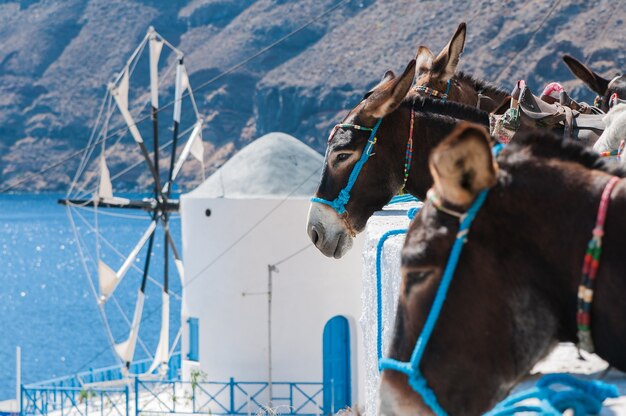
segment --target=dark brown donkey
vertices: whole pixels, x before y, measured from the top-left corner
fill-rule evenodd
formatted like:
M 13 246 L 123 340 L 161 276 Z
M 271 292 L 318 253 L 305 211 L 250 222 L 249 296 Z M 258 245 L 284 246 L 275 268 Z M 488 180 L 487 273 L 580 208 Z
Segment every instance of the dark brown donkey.
M 411 224 L 402 253 L 402 279 L 395 326 L 389 357 L 408 362 L 431 306 L 459 226 L 459 219 L 449 212 L 463 214 L 481 189 L 492 188 L 472 225 L 438 320 L 423 356 L 420 369 L 444 410 L 453 415 L 479 415 L 495 405 L 559 342 L 577 342 L 577 295 L 584 255 L 594 227 L 603 190 L 613 175 L 624 177 L 623 172 L 607 167 L 597 154 L 571 141 L 565 141 L 541 131 L 519 136 L 494 160 L 490 152 L 491 138 L 482 127 L 461 126 L 431 154 L 430 167 L 434 180 L 433 195 Z M 606 221 L 602 255 L 591 308 L 591 331 L 596 353 L 616 368 L 626 371 L 626 303 L 623 298 L 626 291 L 626 258 L 623 253 L 626 242 L 626 181 L 621 180 L 613 191 Z M 394 371 L 384 370 L 380 390 L 381 415 L 430 415 L 421 398 L 407 383 L 407 376 Z
M 569 55 L 564 55 L 563 60 L 575 76 L 581 80 L 592 90 L 598 94 L 596 98 L 595 105 L 599 107 L 606 112 L 610 109 L 610 99 L 613 94 L 617 94 L 617 99 L 626 99 L 626 75 L 617 75 L 610 80 L 603 77 L 575 58 Z
M 363 100 L 343 119 L 342 123 L 350 123 L 368 128 L 372 127 L 382 118 L 372 156 L 366 162 L 351 191 L 345 214 L 339 215 L 332 207 L 316 202 L 312 203 L 309 213 L 307 231 L 312 241 L 321 252 L 330 257 L 340 258 L 350 249 L 354 235 L 364 229 L 367 220 L 375 211 L 379 210 L 403 189 L 405 157 L 410 128 L 411 111 L 414 110 L 413 153 L 408 179 L 404 187 L 407 192 L 422 199 L 433 182 L 428 170 L 428 156 L 431 150 L 452 131 L 460 119 L 489 125 L 488 114 L 474 108 L 454 103 L 448 103 L 417 96 L 406 97 L 413 81 L 415 70 L 415 61 L 411 61 L 402 75 L 396 77 L 391 70 L 387 72 L 381 82 L 364 96 Z M 355 128 L 339 127 L 334 130 L 327 147 L 321 181 L 315 196 L 327 200 L 335 199 L 348 182 L 348 178 L 362 154 L 370 133 Z
M 417 66 L 417 77 L 414 90 L 417 94 L 431 96 L 436 98 L 448 91 L 447 100 L 460 103 L 479 108 L 486 111 L 491 112 L 500 106 L 509 97 L 509 93 L 488 83 L 461 72 L 456 72 L 461 53 L 463 52 L 466 35 L 466 23 L 461 23 L 450 41 L 436 57 L 427 46 L 419 46 L 416 56 Z M 448 81 L 450 85 L 448 90 Z

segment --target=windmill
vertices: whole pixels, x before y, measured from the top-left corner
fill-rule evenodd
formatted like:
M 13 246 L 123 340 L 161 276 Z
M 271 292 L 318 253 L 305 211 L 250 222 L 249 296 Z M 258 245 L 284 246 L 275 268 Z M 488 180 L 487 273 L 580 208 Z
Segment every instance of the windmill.
M 171 276 L 170 258 L 172 258 L 182 286 L 184 279 L 184 266 L 170 228 L 170 222 L 179 209 L 179 201 L 173 196 L 173 188 L 189 155 L 198 160 L 204 175 L 202 133 L 203 121 L 198 112 L 184 62 L 184 55 L 151 27 L 114 80 L 109 84 L 90 138 L 67 195 L 59 203 L 66 205 L 79 253 L 113 351 L 128 373 L 135 358 L 138 343 L 152 361 L 145 374 L 166 374 L 169 359 L 180 337 L 180 329 L 172 341 L 170 337 L 170 299 L 174 294 L 179 300 L 181 296 L 170 291 Z M 130 220 L 138 219 L 139 215 L 116 214 L 125 210 L 143 211 L 147 225 L 132 247 L 124 253 L 117 245 L 124 242 L 112 242 L 107 239 L 102 215 L 112 215 Z M 145 311 L 148 285 L 156 285 L 160 292 L 160 306 L 156 295 L 151 300 L 160 311 L 160 328 L 156 347 L 152 348 L 144 343 L 140 336 L 142 324 L 148 316 Z M 148 173 L 149 189 L 141 190 L 142 197 L 124 197 L 114 194 L 114 183 L 123 179 L 132 170 L 141 167 Z M 121 154 L 125 157 L 139 153 L 139 160 L 112 174 L 107 159 Z M 165 143 L 159 137 L 163 132 L 164 116 L 171 115 L 171 140 Z M 151 260 L 160 240 L 163 251 L 162 262 L 157 269 Z M 125 328 L 113 331 L 111 316 L 114 312 L 122 318 Z M 160 106 L 159 93 L 173 97 L 173 105 Z M 128 307 L 128 288 L 136 287 L 136 295 L 132 307 Z M 149 68 L 149 77 L 137 76 L 136 68 Z M 127 302 L 120 302 L 116 298 L 123 289 Z M 193 110 L 187 117 L 181 118 L 183 107 Z M 151 276 L 155 269 L 162 272 L 162 280 Z M 139 92 L 131 95 L 131 80 Z M 150 119 L 151 129 L 140 122 Z M 152 133 L 152 144 L 143 140 Z M 170 59 L 163 59 L 164 47 Z M 145 114 L 149 102 L 149 115 Z M 128 278 L 132 273 L 138 278 Z

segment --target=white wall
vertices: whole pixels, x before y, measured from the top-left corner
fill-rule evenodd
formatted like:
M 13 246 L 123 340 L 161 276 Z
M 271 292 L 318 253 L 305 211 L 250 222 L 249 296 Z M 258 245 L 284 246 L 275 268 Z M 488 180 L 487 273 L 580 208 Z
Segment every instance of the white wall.
M 364 235 L 363 270 L 363 295 L 362 299 L 364 307 L 360 325 L 364 332 L 364 351 L 363 374 L 364 394 L 361 401 L 365 406 L 365 414 L 371 415 L 376 414 L 376 405 L 378 393 L 379 374 L 377 352 L 377 322 L 376 260 L 377 246 L 384 233 L 390 230 L 407 229 L 410 221 L 407 216 L 407 209 L 421 205 L 417 203 L 404 203 L 387 206 L 383 211 L 376 212 L 369 220 Z M 382 337 L 383 355 L 385 355 L 393 333 L 398 295 L 401 282 L 400 264 L 401 252 L 405 239 L 405 234 L 390 237 L 385 241 L 381 257 L 382 309 L 383 314 L 382 319 L 383 332 Z
M 243 381 L 267 381 L 267 296 L 242 296 L 242 292 L 267 292 L 267 265 L 275 263 L 310 243 L 305 228 L 309 199 L 269 199 L 210 199 L 190 193 L 181 197 L 182 234 L 186 281 L 183 314 L 199 318 L 200 347 L 200 366 L 210 380 L 227 380 L 231 377 Z M 356 347 L 352 351 L 352 367 L 353 403 L 358 403 L 363 394 L 358 366 L 363 361 L 361 332 L 357 324 L 361 314 L 361 242 L 357 239 L 351 252 L 341 260 L 327 259 L 313 246 L 278 267 L 279 273 L 274 273 L 273 290 L 273 380 L 278 381 L 322 381 L 322 336 L 325 323 L 334 315 L 345 315 L 351 323 L 351 337 Z M 275 210 L 232 249 L 215 261 L 231 245 L 272 210 Z M 183 359 L 187 351 L 188 335 L 183 336 Z M 206 208 L 211 209 L 211 217 L 204 216 Z

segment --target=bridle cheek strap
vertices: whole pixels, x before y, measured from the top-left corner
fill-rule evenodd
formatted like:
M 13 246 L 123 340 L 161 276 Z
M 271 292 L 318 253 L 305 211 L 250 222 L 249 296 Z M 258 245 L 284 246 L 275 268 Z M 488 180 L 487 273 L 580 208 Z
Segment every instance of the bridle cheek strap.
M 376 133 L 382 121 L 382 117 L 371 130 L 371 134 L 360 158 L 353 168 L 346 185 L 339 193 L 337 197 L 332 201 L 316 197 L 311 198 L 311 202 L 324 204 L 329 206 L 341 216 L 346 212 L 346 206 L 350 198 L 350 193 L 364 165 L 371 155 L 374 146 L 376 142 Z M 337 128 L 354 128 L 358 130 L 370 130 L 370 129 L 355 125 L 349 124 L 338 124 L 333 130 L 329 139 L 330 142 Z
M 588 245 L 583 265 L 581 282 L 578 292 L 577 314 L 578 338 L 578 347 L 592 353 L 594 352 L 594 346 L 591 334 L 591 328 L 590 315 L 594 292 L 594 284 L 600 264 L 602 249 L 602 239 L 604 235 L 604 228 L 611 195 L 613 190 L 619 181 L 618 177 L 612 177 L 606 185 L 602 193 L 595 226 L 593 230 L 593 236 Z

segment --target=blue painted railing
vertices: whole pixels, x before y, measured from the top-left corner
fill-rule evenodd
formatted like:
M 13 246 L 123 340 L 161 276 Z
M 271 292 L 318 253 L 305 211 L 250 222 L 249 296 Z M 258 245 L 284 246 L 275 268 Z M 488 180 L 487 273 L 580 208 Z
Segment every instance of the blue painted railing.
M 91 369 L 71 375 L 47 380 L 27 385 L 30 387 L 44 387 L 48 388 L 67 387 L 75 387 L 79 388 L 86 384 L 99 383 L 120 380 L 123 378 L 122 369 L 122 365 L 113 366 L 96 369 Z M 170 380 L 176 380 L 180 378 L 181 357 L 180 353 L 174 353 L 171 357 L 168 363 L 168 370 L 165 379 Z M 133 362 L 129 368 L 129 374 L 144 374 L 149 370 L 152 360 L 147 359 Z
M 68 415 L 94 415 L 107 416 L 111 415 L 124 416 L 130 416 L 129 407 L 129 385 L 121 387 L 85 389 L 78 387 L 31 387 L 21 386 L 20 415 L 48 415 L 53 413 L 61 416 Z
M 272 382 L 272 402 L 269 405 L 269 382 L 239 382 L 232 378 L 227 382 L 168 382 L 136 380 L 135 389 L 135 406 L 137 413 L 162 414 L 178 413 L 182 414 L 243 415 L 272 414 L 291 415 L 323 415 L 322 401 L 323 384 L 316 382 Z
M 272 414 L 289 416 L 302 415 L 310 416 L 323 414 L 323 384 L 315 382 L 272 382 L 272 399 L 269 405 L 269 384 L 265 382 L 243 382 L 232 379 L 226 382 L 212 382 L 208 381 L 194 382 L 143 380 L 135 377 L 134 382 L 115 387 L 95 386 L 74 387 L 57 385 L 53 386 L 31 385 L 21 387 L 20 415 L 47 415 L 53 412 L 59 416 L 72 415 L 110 415 L 125 416 L 145 414 L 172 414 L 252 415 L 263 414 Z

